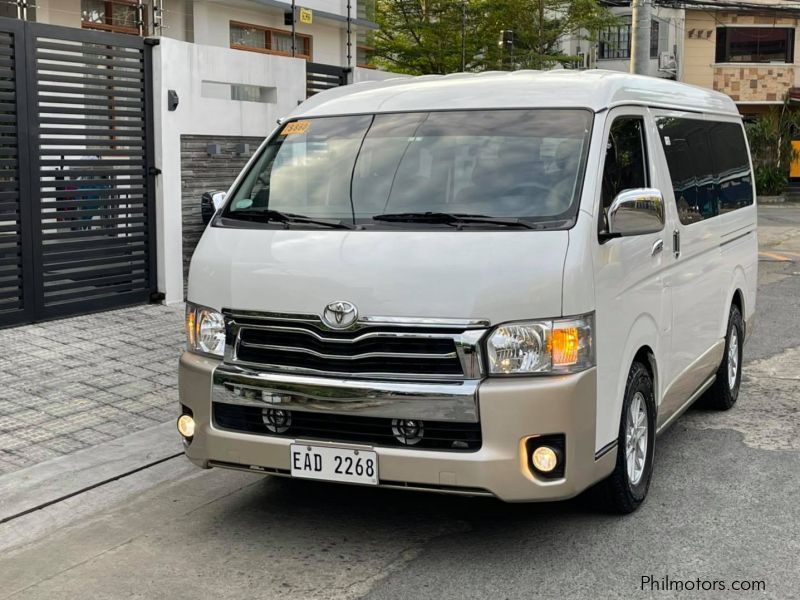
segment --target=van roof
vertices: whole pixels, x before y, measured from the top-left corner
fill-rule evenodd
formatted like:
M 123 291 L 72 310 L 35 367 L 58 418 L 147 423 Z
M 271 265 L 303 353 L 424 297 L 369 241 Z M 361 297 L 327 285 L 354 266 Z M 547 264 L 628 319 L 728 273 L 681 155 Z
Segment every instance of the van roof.
M 614 106 L 634 104 L 739 116 L 735 103 L 725 94 L 664 79 L 604 70 L 573 71 L 563 70 L 465 73 L 394 78 L 383 81 L 368 81 L 340 87 L 317 94 L 299 106 L 289 117 L 441 110 L 456 110 L 504 108 L 587 108 L 597 112 Z

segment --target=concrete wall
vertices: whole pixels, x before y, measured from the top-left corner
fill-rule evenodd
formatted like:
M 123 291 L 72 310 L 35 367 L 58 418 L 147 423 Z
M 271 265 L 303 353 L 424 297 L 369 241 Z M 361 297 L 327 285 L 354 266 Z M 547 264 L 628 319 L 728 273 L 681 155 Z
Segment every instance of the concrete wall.
M 193 0 L 163 0 L 162 24 L 161 35 L 183 41 L 191 42 L 194 38 L 193 5 Z
M 384 81 L 388 79 L 399 78 L 404 78 L 411 77 L 408 75 L 395 73 L 381 70 L 356 67 L 353 71 L 351 83 L 357 83 L 365 81 Z
M 686 10 L 684 53 L 682 64 L 682 81 L 695 85 L 713 89 L 714 74 L 713 65 L 715 60 L 716 30 L 715 15 L 709 12 L 691 11 Z
M 155 160 L 162 173 L 157 179 L 157 245 L 159 290 L 166 294 L 167 303 L 183 301 L 181 136 L 194 135 L 266 137 L 275 126 L 277 118 L 286 114 L 305 98 L 305 60 L 282 57 L 187 43 L 163 37 L 160 45 L 154 48 Z M 228 84 L 243 84 L 274 89 L 274 102 L 247 102 L 204 96 L 204 88 L 220 89 Z M 170 88 L 179 94 L 180 104 L 175 112 L 167 112 L 167 95 Z

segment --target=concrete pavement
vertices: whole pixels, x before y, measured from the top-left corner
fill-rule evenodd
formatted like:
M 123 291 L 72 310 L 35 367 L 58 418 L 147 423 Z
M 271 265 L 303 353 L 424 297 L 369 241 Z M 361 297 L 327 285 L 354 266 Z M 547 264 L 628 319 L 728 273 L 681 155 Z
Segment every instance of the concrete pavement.
M 693 409 L 657 441 L 655 477 L 647 502 L 634 514 L 624 518 L 598 514 L 585 498 L 557 504 L 509 505 L 495 501 L 309 483 L 220 470 L 198 471 L 180 457 L 131 473 L 60 502 L 0 524 L 0 540 L 12 535 L 21 543 L 0 553 L 0 598 L 365 598 L 380 599 L 411 598 L 800 598 L 800 409 L 800 304 L 800 206 L 765 206 L 760 211 L 762 255 L 757 330 L 746 348 L 745 376 L 739 404 L 727 414 Z M 716 584 L 716 591 L 664 592 L 641 586 L 643 576 L 660 582 L 664 579 Z M 758 591 L 730 591 L 734 581 L 764 587 Z
M 0 372 L 0 475 L 114 440 L 172 419 L 177 401 L 177 360 L 184 345 L 183 306 L 146 305 L 0 330 L 0 347 L 4 348 L 3 368 Z

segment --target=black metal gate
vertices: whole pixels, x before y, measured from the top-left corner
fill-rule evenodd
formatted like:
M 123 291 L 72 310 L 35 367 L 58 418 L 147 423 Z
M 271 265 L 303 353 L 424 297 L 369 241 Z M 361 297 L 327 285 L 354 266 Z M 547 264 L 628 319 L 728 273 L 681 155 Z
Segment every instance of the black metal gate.
M 150 47 L 138 37 L 0 19 L 0 326 L 89 312 L 147 301 L 155 288 L 155 238 Z
M 325 64 L 308 62 L 306 66 L 307 92 L 307 97 L 310 97 L 317 93 L 347 84 L 348 69 L 346 68 Z

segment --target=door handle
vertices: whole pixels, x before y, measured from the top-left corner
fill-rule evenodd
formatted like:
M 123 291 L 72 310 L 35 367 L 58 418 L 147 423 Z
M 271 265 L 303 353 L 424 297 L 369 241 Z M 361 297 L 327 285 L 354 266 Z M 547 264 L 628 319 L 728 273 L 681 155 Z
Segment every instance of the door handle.
M 663 239 L 657 239 L 653 244 L 651 252 L 651 256 L 655 256 L 663 251 Z
M 680 231 L 676 228 L 673 233 L 673 252 L 676 259 L 680 256 Z

